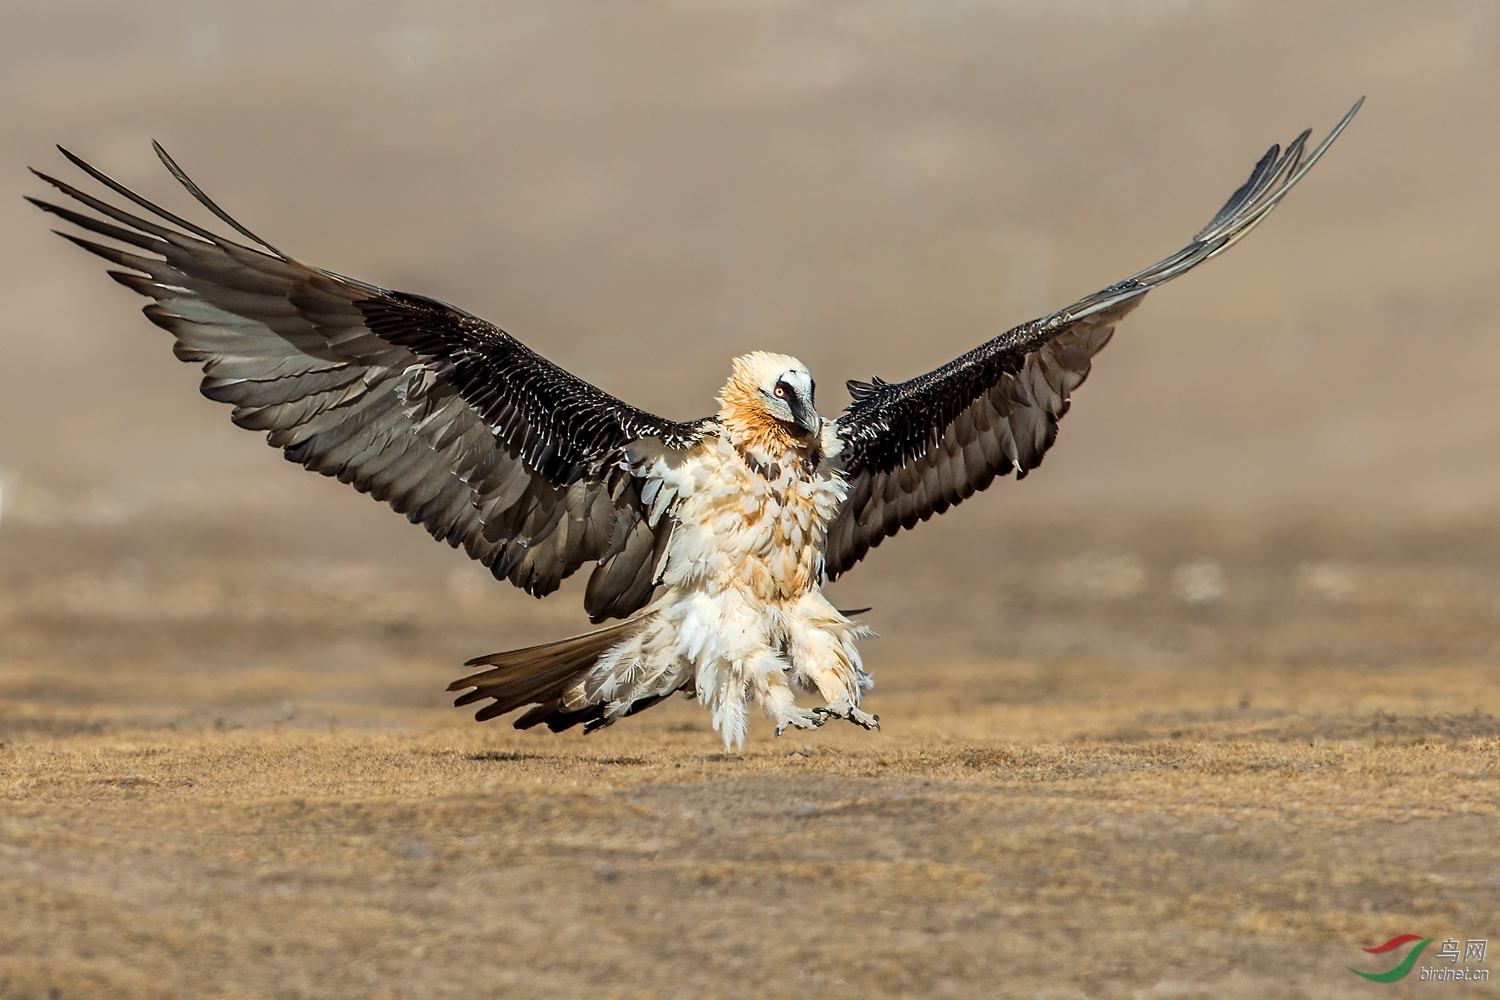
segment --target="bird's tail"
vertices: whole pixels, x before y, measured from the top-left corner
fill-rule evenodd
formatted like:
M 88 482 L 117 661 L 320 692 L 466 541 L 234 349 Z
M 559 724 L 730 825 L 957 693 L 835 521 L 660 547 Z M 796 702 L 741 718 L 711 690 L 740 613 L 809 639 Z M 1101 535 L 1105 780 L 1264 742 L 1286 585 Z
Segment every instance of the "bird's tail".
M 464 666 L 486 666 L 491 668 L 453 681 L 446 690 L 455 691 L 473 688 L 455 699 L 455 706 L 464 706 L 488 697 L 495 700 L 476 711 L 475 720 L 484 721 L 526 705 L 534 706 L 515 721 L 515 728 L 522 729 L 545 723 L 555 733 L 583 723 L 587 733 L 614 722 L 614 717 L 605 717 L 605 703 L 570 705 L 568 695 L 577 689 L 581 680 L 609 650 L 635 636 L 655 615 L 645 614 L 605 628 L 542 645 L 491 654 L 469 660 Z M 624 714 L 632 714 L 660 701 L 660 697 L 636 702 Z

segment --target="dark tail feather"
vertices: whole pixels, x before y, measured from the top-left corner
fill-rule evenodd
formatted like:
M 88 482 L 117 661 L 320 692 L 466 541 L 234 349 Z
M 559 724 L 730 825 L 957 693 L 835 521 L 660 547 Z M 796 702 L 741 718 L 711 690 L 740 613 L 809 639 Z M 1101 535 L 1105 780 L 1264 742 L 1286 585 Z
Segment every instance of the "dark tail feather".
M 570 711 L 562 708 L 563 693 L 609 649 L 636 633 L 651 617 L 643 616 L 588 633 L 537 646 L 491 654 L 467 661 L 466 666 L 487 666 L 491 668 L 454 681 L 446 690 L 453 691 L 474 688 L 455 699 L 455 706 L 464 706 L 488 697 L 495 700 L 477 711 L 474 718 L 482 722 L 526 705 L 535 706 L 515 722 L 516 728 L 528 728 L 545 721 L 555 732 L 582 723 L 592 723 L 590 730 L 608 723 L 602 719 L 603 705 Z

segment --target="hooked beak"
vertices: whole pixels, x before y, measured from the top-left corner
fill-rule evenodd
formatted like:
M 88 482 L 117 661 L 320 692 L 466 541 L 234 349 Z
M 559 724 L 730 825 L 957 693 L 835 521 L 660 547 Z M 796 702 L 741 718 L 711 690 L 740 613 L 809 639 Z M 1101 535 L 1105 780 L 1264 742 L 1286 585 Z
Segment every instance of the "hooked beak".
M 787 402 L 792 414 L 795 425 L 813 435 L 817 434 L 821 431 L 822 419 L 813 406 L 804 403 L 799 396 L 789 393 Z

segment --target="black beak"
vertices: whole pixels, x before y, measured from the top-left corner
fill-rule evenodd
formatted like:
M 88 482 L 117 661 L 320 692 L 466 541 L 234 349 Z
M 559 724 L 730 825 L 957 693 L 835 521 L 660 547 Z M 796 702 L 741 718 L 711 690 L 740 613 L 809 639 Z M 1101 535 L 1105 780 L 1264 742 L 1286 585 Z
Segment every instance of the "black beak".
M 812 405 L 803 401 L 799 394 L 793 393 L 788 393 L 786 400 L 791 411 L 795 425 L 805 430 L 810 434 L 816 434 L 821 430 L 822 420 Z

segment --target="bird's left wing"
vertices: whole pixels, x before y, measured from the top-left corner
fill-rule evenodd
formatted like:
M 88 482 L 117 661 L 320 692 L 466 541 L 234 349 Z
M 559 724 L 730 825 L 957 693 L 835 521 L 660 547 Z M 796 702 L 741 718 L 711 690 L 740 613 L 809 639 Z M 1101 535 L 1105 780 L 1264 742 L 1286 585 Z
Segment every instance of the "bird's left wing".
M 154 205 L 66 151 L 70 162 L 145 212 L 136 215 L 42 173 L 37 175 L 95 215 L 30 198 L 38 207 L 127 249 L 64 233 L 66 238 L 123 269 L 109 272 L 115 280 L 150 299 L 145 315 L 175 336 L 177 357 L 202 364 L 204 395 L 232 405 L 235 424 L 262 432 L 288 459 L 369 493 L 532 594 L 543 597 L 586 561 L 596 561 L 584 602 L 593 620 L 630 615 L 648 601 L 671 522 L 642 502 L 643 483 L 624 459 L 629 445 L 646 440 L 663 449 L 683 449 L 700 438 L 704 421 L 679 423 L 637 409 L 558 367 L 484 320 L 433 299 L 392 291 L 302 264 L 265 243 L 219 209 L 158 146 L 162 162 L 203 205 L 261 249 L 226 239 Z
M 1307 153 L 1308 130 L 1282 151 L 1274 145 L 1256 165 L 1250 177 L 1188 246 L 1166 259 L 1050 315 L 1016 327 L 934 371 L 900 383 L 849 381 L 852 402 L 836 423 L 844 451 L 836 458 L 849 480 L 849 495 L 829 528 L 826 569 L 830 579 L 841 575 L 884 539 L 948 509 L 1012 470 L 1020 479 L 1039 464 L 1056 437 L 1057 423 L 1068 409 L 1070 395 L 1088 376 L 1093 356 L 1110 340 L 1116 322 L 1137 306 L 1146 292 L 1229 248 L 1260 222 L 1328 148 L 1359 110 L 1361 98 L 1318 147 Z

